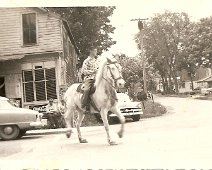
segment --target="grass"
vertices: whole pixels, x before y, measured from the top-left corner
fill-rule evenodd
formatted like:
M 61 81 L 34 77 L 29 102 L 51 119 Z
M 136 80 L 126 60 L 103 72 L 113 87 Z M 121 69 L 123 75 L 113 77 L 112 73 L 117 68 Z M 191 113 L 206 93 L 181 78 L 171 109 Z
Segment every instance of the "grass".
M 148 118 L 153 117 L 160 116 L 166 113 L 167 111 L 165 107 L 159 103 L 155 102 L 153 102 L 149 100 L 150 101 L 145 101 L 144 103 L 145 109 L 143 106 L 143 116 L 142 114 L 141 118 Z

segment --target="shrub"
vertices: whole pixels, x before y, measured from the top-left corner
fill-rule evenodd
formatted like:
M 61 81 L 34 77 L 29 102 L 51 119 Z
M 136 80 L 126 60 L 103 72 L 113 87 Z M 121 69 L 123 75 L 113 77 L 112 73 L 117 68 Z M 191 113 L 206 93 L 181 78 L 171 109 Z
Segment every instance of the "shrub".
M 160 116 L 166 113 L 166 111 L 167 111 L 165 107 L 159 103 L 151 101 L 150 100 L 145 102 L 144 103 L 145 109 L 143 106 L 143 116 L 142 114 L 141 118 L 148 118 L 153 117 Z

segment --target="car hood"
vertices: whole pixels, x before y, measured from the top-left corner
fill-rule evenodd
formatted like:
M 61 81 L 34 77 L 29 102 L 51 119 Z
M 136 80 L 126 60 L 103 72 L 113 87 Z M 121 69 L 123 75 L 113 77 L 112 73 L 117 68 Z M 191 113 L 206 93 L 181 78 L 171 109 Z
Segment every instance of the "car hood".
M 33 114 L 38 114 L 38 112 L 30 109 L 21 108 L 15 107 L 14 108 L 6 109 L 3 110 L 10 110 L 11 114 L 12 113 L 16 112 L 14 113 L 20 113 Z
M 141 103 L 139 102 L 118 102 L 118 107 L 121 108 L 140 108 L 138 105 Z

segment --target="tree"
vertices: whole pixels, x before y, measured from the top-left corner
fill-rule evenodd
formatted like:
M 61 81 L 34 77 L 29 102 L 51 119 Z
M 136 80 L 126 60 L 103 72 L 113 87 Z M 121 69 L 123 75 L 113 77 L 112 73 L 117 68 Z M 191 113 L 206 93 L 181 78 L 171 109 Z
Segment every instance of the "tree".
M 209 18 L 202 18 L 199 22 L 195 23 L 194 24 L 193 29 L 191 29 L 191 33 L 187 35 L 188 42 L 189 43 L 185 44 L 185 51 L 189 51 L 190 55 L 190 59 L 191 58 L 194 60 L 195 64 L 202 65 L 203 65 L 206 67 L 212 68 L 212 45 L 211 47 L 212 41 L 212 17 L 207 17 Z
M 141 57 L 138 56 L 134 57 L 128 57 L 124 54 L 121 54 L 119 57 L 119 61 L 122 67 L 122 71 L 123 77 L 126 82 L 125 86 L 128 88 L 133 84 L 139 83 L 143 84 L 143 73 L 142 62 Z M 151 70 L 152 67 L 148 67 L 147 70 L 147 89 L 150 90 L 155 90 L 155 83 L 154 78 L 155 76 L 154 71 Z
M 182 57 L 178 58 L 178 63 L 177 68 L 179 71 L 186 70 L 186 73 L 187 71 L 189 78 L 190 76 L 191 86 L 192 90 L 194 90 L 193 79 L 195 75 L 196 71 L 198 68 L 198 66 L 193 54 L 197 52 L 194 52 L 194 48 L 191 48 L 190 46 L 194 40 L 195 36 L 194 33 L 196 29 L 196 23 L 192 22 L 194 23 L 190 23 L 189 28 L 190 29 L 187 29 L 184 35 L 183 40 L 184 41 L 180 41 L 182 42 L 178 44 L 179 55 Z
M 141 60 L 137 59 L 139 58 L 133 57 L 128 57 L 124 54 L 122 54 L 118 57 L 120 58 L 120 63 L 122 67 L 122 71 L 123 77 L 126 82 L 125 86 L 128 88 L 131 84 L 131 83 L 135 83 L 142 80 L 142 78 L 143 74 L 141 64 Z
M 184 34 L 189 28 L 190 21 L 188 15 L 185 13 L 175 13 L 167 11 L 162 14 L 157 14 L 148 21 L 145 27 L 144 47 L 146 54 L 148 62 L 154 66 L 161 76 L 164 88 L 166 90 L 170 93 L 173 88 L 172 78 L 173 78 L 176 91 L 178 94 L 178 86 L 177 75 L 179 59 L 181 58 L 181 54 L 178 48 L 179 44 L 183 41 Z M 167 77 L 169 82 L 167 82 Z
M 116 43 L 110 36 L 111 33 L 114 33 L 115 27 L 114 27 L 110 24 L 110 20 L 109 18 L 113 13 L 115 7 L 59 7 L 51 8 L 53 7 L 49 8 L 46 8 L 49 10 L 57 13 L 61 15 L 64 19 L 68 21 L 70 27 L 77 45 L 80 50 L 81 55 L 80 56 L 79 66 L 81 66 L 84 59 L 88 56 L 90 47 L 93 46 L 97 47 L 98 51 L 99 55 L 100 54 L 105 50 L 107 51 L 109 47 L 110 47 Z

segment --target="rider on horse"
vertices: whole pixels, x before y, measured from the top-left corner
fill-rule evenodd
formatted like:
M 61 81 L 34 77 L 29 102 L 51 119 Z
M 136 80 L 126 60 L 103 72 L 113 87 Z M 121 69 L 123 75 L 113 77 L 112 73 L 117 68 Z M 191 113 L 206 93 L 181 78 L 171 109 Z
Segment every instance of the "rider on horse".
M 83 90 L 84 90 L 84 92 L 82 98 L 82 108 L 84 108 L 87 110 L 83 113 L 89 113 L 90 111 L 90 94 L 91 88 L 92 88 L 95 81 L 95 76 L 98 69 L 98 62 L 96 58 L 97 54 L 97 50 L 96 48 L 92 46 L 90 49 L 90 53 L 88 57 L 84 61 L 82 67 L 82 73 L 84 76 L 84 84 L 85 86 Z

